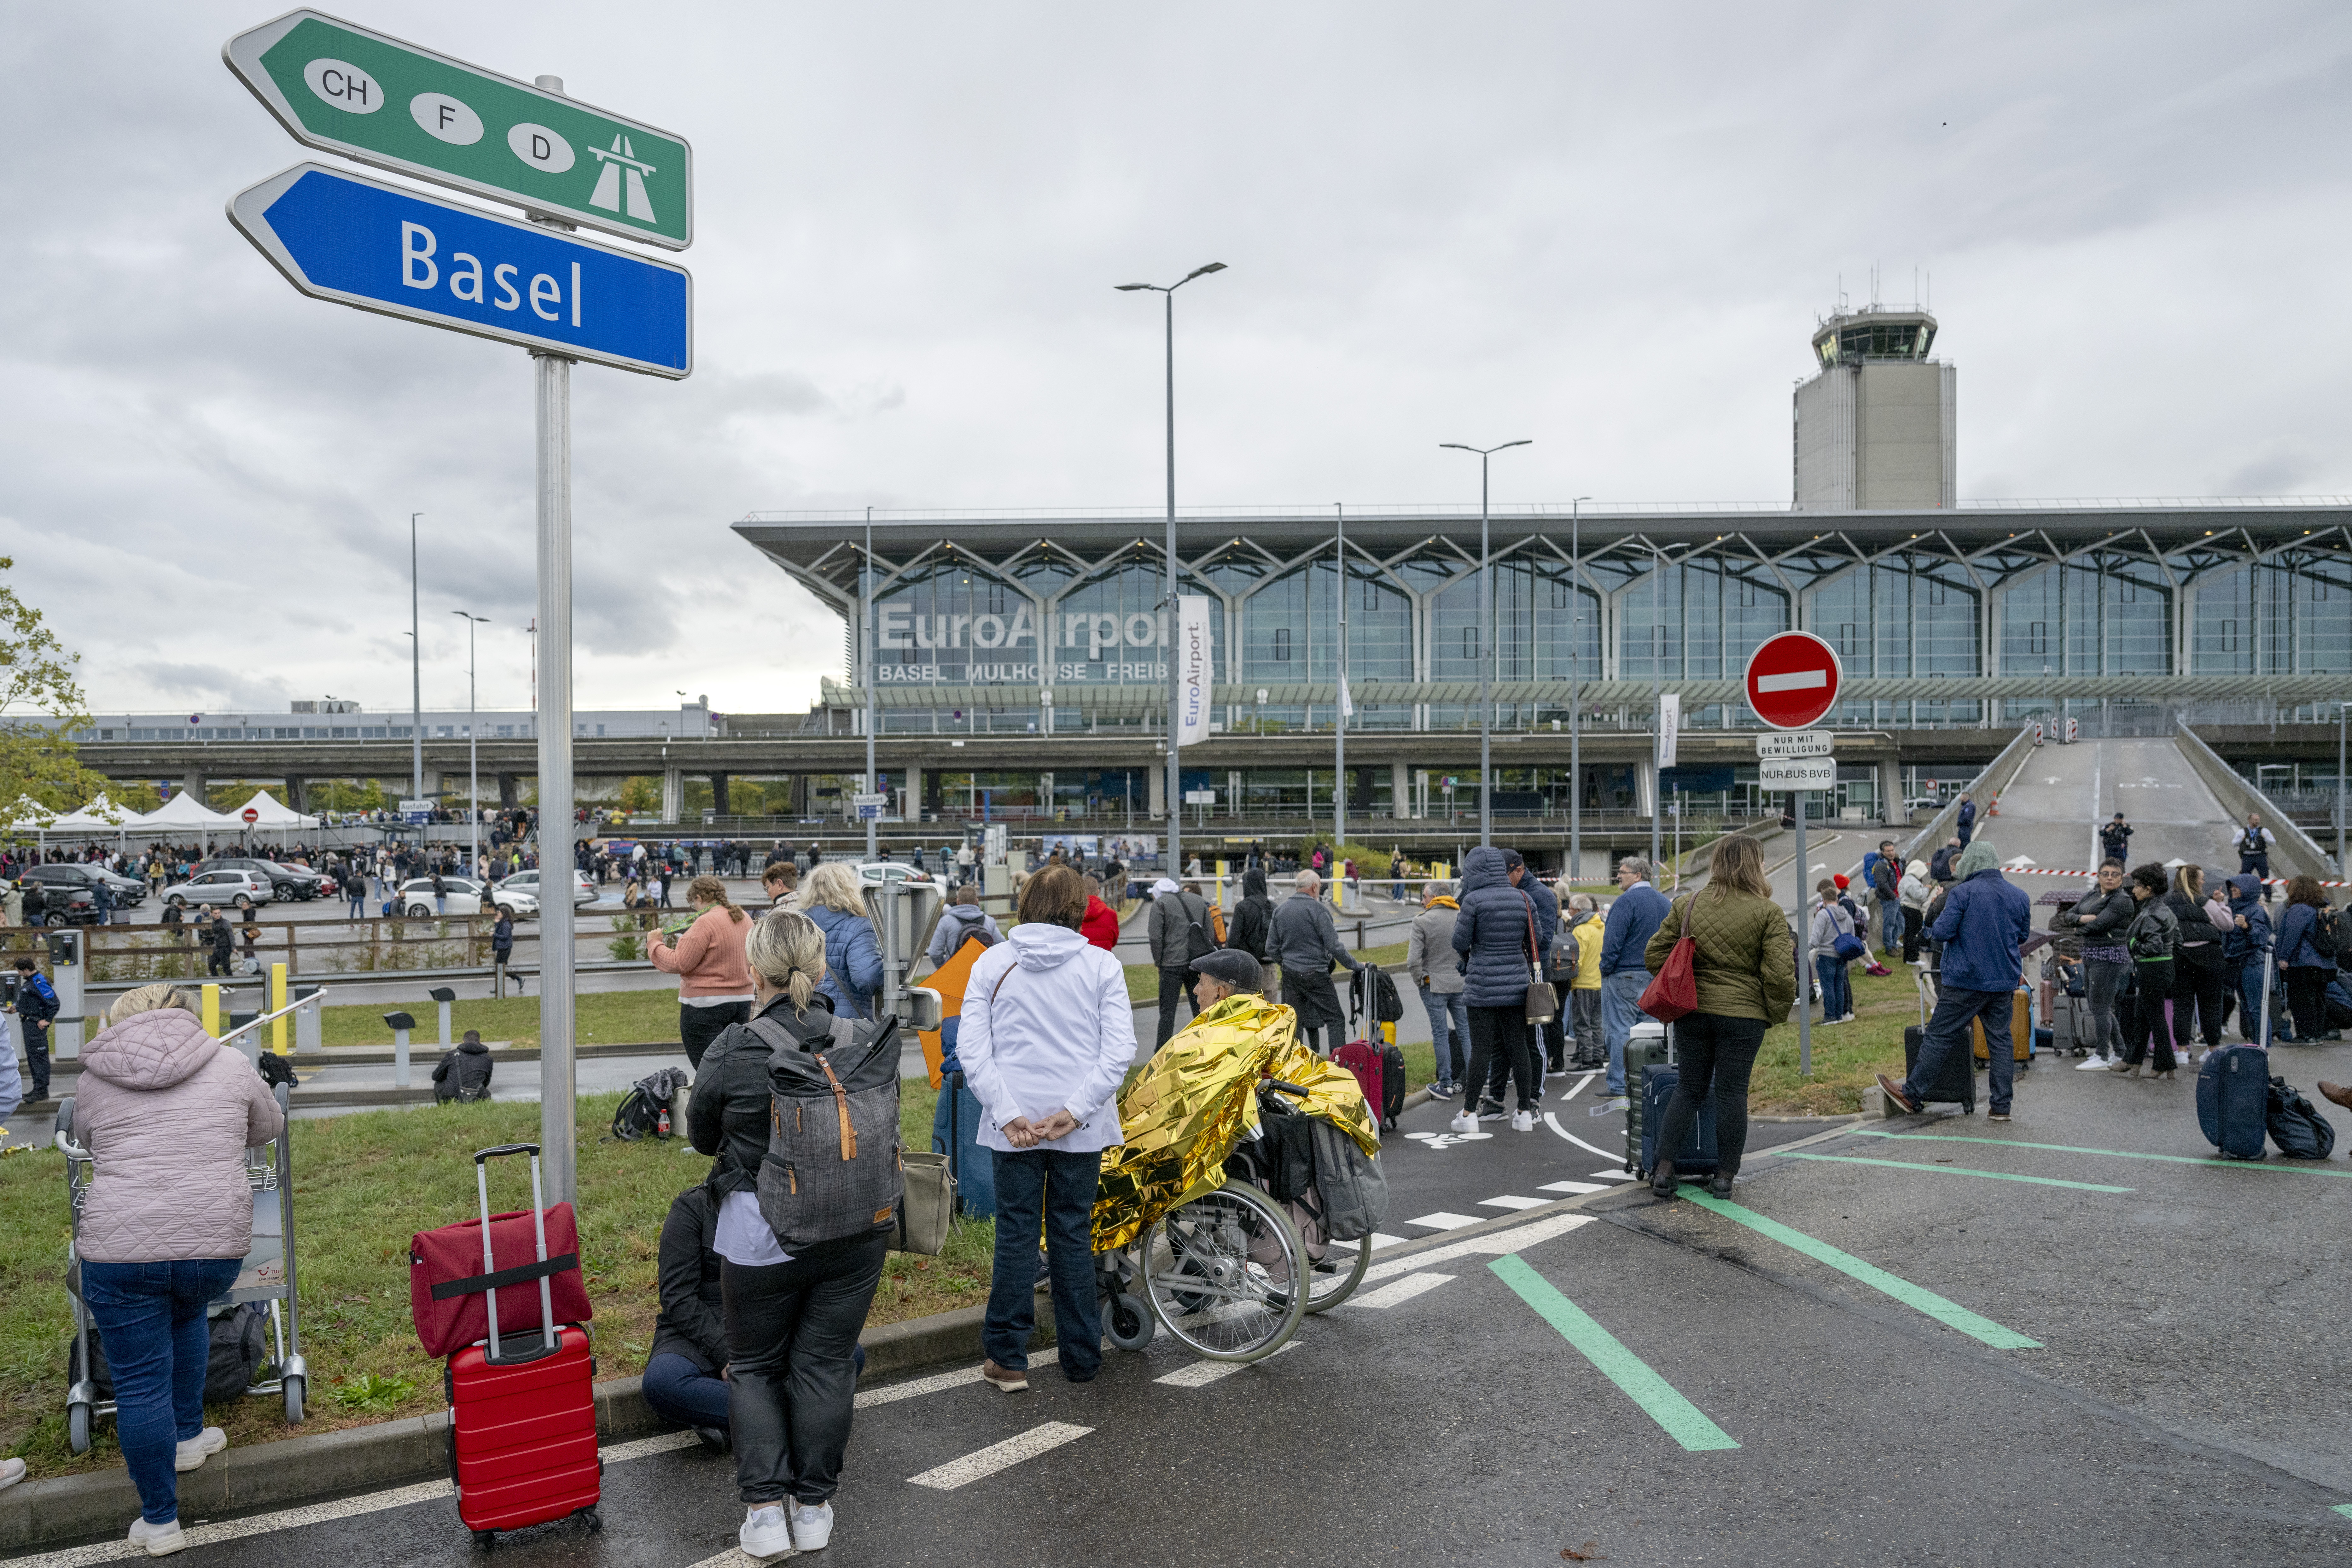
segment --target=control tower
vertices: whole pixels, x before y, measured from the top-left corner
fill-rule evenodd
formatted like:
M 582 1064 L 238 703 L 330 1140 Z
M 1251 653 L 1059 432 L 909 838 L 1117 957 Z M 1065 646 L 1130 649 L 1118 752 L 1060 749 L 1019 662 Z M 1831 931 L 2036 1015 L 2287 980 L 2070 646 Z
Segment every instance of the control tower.
M 1920 310 L 1892 310 L 1874 304 L 1857 311 L 1834 314 L 1821 324 L 1811 340 L 1820 373 L 1795 389 L 1793 437 L 1794 509 L 1804 512 L 1951 508 L 1956 500 L 1956 367 L 1928 358 L 1938 328 L 1933 315 Z

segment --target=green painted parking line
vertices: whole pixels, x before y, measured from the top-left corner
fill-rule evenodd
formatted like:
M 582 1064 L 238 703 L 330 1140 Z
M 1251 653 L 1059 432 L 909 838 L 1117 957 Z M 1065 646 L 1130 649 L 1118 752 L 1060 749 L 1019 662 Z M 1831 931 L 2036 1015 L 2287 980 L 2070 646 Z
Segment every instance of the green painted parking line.
M 1790 1152 L 1780 1156 L 1803 1160 L 1853 1163 L 1937 1173 L 1960 1174 L 2104 1193 L 2125 1194 L 2136 1190 L 2128 1187 L 2072 1181 L 1937 1164 L 1927 1164 L 1859 1157 Z
M 1998 1349 L 2039 1349 L 2041 1343 L 1835 1247 L 1740 1205 L 1703 1192 L 1686 1192 L 1691 1200 L 1834 1268 L 1930 1317 Z
M 1740 1445 L 1603 1327 L 1558 1290 L 1520 1257 L 1515 1254 L 1492 1260 L 1487 1267 L 1687 1451 L 1738 1449 Z
M 2333 1510 L 2352 1519 L 2352 1504 L 2334 1505 Z
M 2305 1162 L 2238 1161 L 2215 1156 L 2195 1157 L 2128 1151 L 2119 1151 L 2042 1143 L 2000 1138 L 1921 1133 L 1901 1133 L 1857 1128 L 1849 1130 L 1852 1135 L 1906 1140 L 1970 1142 L 1996 1146 L 2127 1158 L 2203 1166 L 2306 1174 L 2352 1180 L 2352 1171 L 2327 1169 Z

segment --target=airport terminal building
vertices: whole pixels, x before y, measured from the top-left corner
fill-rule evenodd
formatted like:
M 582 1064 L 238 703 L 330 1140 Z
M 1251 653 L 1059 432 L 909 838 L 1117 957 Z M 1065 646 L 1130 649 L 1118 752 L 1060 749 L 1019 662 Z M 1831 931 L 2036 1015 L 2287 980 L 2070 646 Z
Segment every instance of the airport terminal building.
M 1234 740 L 1329 735 L 1344 679 L 1368 765 L 1349 798 L 1378 816 L 1426 788 L 1407 762 L 1468 732 L 1473 772 L 1481 667 L 1491 658 L 1496 731 L 1547 742 L 1571 717 L 1593 739 L 1648 730 L 1658 689 L 1679 692 L 1687 731 L 1757 728 L 1738 692 L 1745 658 L 1762 638 L 1791 626 L 1815 632 L 1838 649 L 1846 679 L 1836 727 L 1889 733 L 2007 730 L 2041 713 L 2075 716 L 2089 734 L 2152 732 L 2171 723 L 2308 723 L 2352 685 L 2352 499 L 1964 501 L 1955 497 L 1956 369 L 1931 357 L 1937 323 L 1926 311 L 1870 310 L 1825 321 L 1812 338 L 1818 373 L 1794 393 L 1791 505 L 1730 509 L 1659 505 L 1500 505 L 1491 512 L 1493 606 L 1484 601 L 1477 508 L 1211 509 L 1180 514 L 1181 590 L 1213 603 L 1217 734 Z M 876 513 L 856 512 L 754 513 L 735 525 L 742 539 L 843 616 L 845 667 L 809 723 L 830 733 L 862 734 L 870 689 L 883 742 L 1018 735 L 1122 741 L 1165 733 L 1167 700 L 1164 515 L 1136 510 Z M 1638 763 L 1600 758 L 1581 783 L 1587 804 L 1652 810 L 1657 784 Z M 1512 762 L 1496 788 L 1564 801 L 1565 768 Z M 1865 765 L 1837 804 L 1889 806 L 1894 776 Z M 1203 747 L 1201 787 L 1273 797 L 1213 755 Z M 1158 779 L 1108 780 L 1139 795 Z

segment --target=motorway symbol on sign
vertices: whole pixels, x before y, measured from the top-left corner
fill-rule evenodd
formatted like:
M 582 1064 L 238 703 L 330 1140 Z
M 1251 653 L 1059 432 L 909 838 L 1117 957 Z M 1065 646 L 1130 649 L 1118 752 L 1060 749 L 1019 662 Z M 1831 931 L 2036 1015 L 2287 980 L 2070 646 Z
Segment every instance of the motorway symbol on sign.
M 692 370 L 691 279 L 683 268 L 311 164 L 303 163 L 242 192 L 228 204 L 231 220 L 303 293 L 354 307 L 648 374 L 677 380 Z
M 1827 790 L 1835 784 L 1835 762 L 1831 757 L 1759 760 L 1759 787 L 1774 790 Z
M 530 211 L 677 250 L 691 245 L 691 147 L 675 135 L 313 11 L 299 10 L 235 37 L 223 49 L 225 63 L 300 143 L 374 165 L 524 206 Z
M 1800 731 L 1776 733 L 1759 733 L 1755 739 L 1758 758 L 1791 758 L 1832 755 L 1833 749 L 1834 734 L 1828 731 Z
M 1749 706 L 1766 724 L 1780 730 L 1801 730 L 1818 721 L 1834 706 L 1843 677 L 1837 655 L 1828 643 L 1808 632 L 1790 631 L 1777 634 L 1759 646 L 1748 661 L 1744 683 Z

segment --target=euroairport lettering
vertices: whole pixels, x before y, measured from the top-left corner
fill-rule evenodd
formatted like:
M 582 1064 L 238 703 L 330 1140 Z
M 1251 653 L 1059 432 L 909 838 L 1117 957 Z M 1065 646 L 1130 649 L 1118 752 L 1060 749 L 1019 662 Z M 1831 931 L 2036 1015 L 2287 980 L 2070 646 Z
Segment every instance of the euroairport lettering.
M 877 664 L 877 681 L 885 684 L 941 684 L 1035 683 L 1038 668 L 1034 663 L 975 663 L 960 667 L 928 663 L 906 665 Z M 1055 666 L 1055 680 L 1063 683 L 1101 682 L 1125 684 L 1162 682 L 1169 678 L 1165 663 L 1087 663 L 1070 660 Z
M 879 646 L 885 649 L 992 648 L 1021 646 L 1034 641 L 1035 632 L 1027 609 L 1017 609 L 1011 616 L 955 614 L 920 615 L 903 608 L 886 608 L 878 614 Z M 1060 647 L 1086 647 L 1088 663 L 1102 663 L 1107 649 L 1160 647 L 1164 641 L 1164 616 L 1155 613 L 1070 612 L 1053 616 Z

